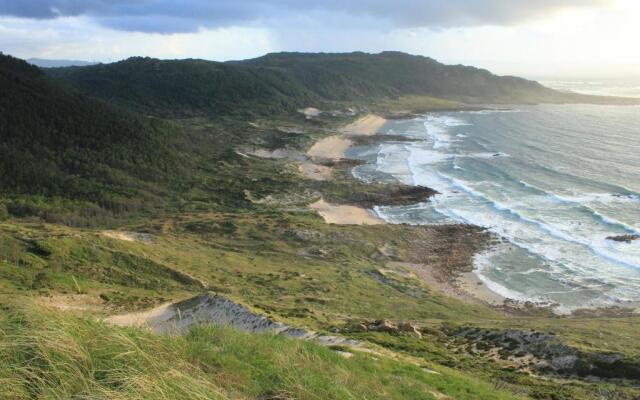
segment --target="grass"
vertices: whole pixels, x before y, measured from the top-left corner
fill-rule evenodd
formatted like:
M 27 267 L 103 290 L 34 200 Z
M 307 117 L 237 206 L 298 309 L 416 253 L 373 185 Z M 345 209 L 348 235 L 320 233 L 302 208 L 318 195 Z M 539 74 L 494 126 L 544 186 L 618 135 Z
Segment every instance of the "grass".
M 571 381 L 562 383 L 530 376 L 469 354 L 454 352 L 440 336 L 441 325 L 534 329 L 557 332 L 564 341 L 590 351 L 619 351 L 634 357 L 640 345 L 633 338 L 637 318 L 552 318 L 541 316 L 507 317 L 483 306 L 466 304 L 437 293 L 414 278 L 385 273 L 383 282 L 377 273 L 387 262 L 377 249 L 387 243 L 401 256 L 422 249 L 412 249 L 410 243 L 416 235 L 416 228 L 401 226 L 330 226 L 309 212 L 289 213 L 265 210 L 260 212 L 187 214 L 174 218 L 148 221 L 145 225 L 125 228 L 154 234 L 152 243 L 120 241 L 99 235 L 99 231 L 10 221 L 0 226 L 8 252 L 0 263 L 2 298 L 26 303 L 61 297 L 81 300 L 96 299 L 100 307 L 83 311 L 90 316 L 146 308 L 170 299 L 184 298 L 199 293 L 199 288 L 180 282 L 175 275 L 163 273 L 163 268 L 196 277 L 214 290 L 278 320 L 323 331 L 355 321 L 378 319 L 410 319 L 430 328 L 424 339 L 384 334 L 351 334 L 354 338 L 375 344 L 447 376 L 430 376 L 420 369 L 420 385 L 451 394 L 453 398 L 475 398 L 483 383 L 520 398 L 589 399 L 605 389 L 622 399 L 633 399 L 633 388 Z M 185 357 L 184 378 L 195 390 L 231 390 L 253 399 L 265 393 L 293 390 L 288 386 L 269 386 L 272 381 L 304 380 L 306 389 L 316 393 L 324 384 L 322 371 L 334 368 L 325 365 L 319 370 L 308 367 L 302 360 L 289 358 L 293 348 L 308 348 L 309 344 L 210 328 L 197 329 L 185 338 L 159 338 L 139 331 L 107 327 L 94 321 L 32 309 L 18 318 L 10 312 L 2 332 L 32 332 L 34 341 L 51 340 L 50 347 L 59 345 L 52 338 L 87 329 L 81 340 L 87 358 L 101 355 L 88 338 L 94 336 L 100 344 L 119 337 L 165 347 L 132 354 L 163 365 L 166 352 L 181 355 L 187 351 L 177 345 L 194 346 L 193 358 Z M 311 347 L 330 359 L 343 374 L 374 374 L 398 385 L 415 386 L 406 375 L 396 376 L 396 368 L 411 376 L 417 369 L 403 364 L 402 368 L 391 363 L 383 372 L 348 362 L 359 359 L 361 355 L 346 361 L 326 349 Z M 236 383 L 219 386 L 217 382 L 194 383 L 202 372 L 215 371 Z M 265 362 L 264 357 L 283 361 L 270 375 L 250 375 L 265 372 L 265 364 L 238 371 L 238 365 Z M 85 369 L 82 357 L 64 361 L 74 369 Z M 271 352 L 263 357 L 261 348 L 252 346 L 263 339 Z M 344 383 L 356 393 L 368 393 L 365 387 Z M 122 398 L 146 395 L 142 386 Z M 127 371 L 128 365 L 115 364 L 113 370 Z M 328 391 L 327 398 L 349 398 Z M 309 375 L 301 376 L 299 369 L 309 370 Z M 22 348 L 15 354 L 32 354 Z M 145 375 L 135 382 L 153 379 Z M 10 370 L 24 368 L 14 363 Z M 44 270 L 47 278 L 36 278 Z M 108 390 L 98 384 L 96 391 Z M 299 367 L 284 368 L 287 363 Z
M 377 100 L 373 101 L 372 108 L 380 113 L 397 112 L 414 112 L 419 113 L 431 111 L 437 111 L 456 110 L 470 107 L 461 102 L 441 99 L 433 97 L 417 95 L 405 95 L 395 99 Z
M 0 264 L 6 293 L 32 293 L 36 287 L 43 293 L 77 293 L 77 284 L 84 292 L 112 297 L 115 292 L 138 292 L 140 297 L 174 298 L 185 292 L 198 293 L 199 288 L 169 271 L 176 271 L 204 282 L 213 289 L 295 323 L 321 328 L 344 323 L 344 317 L 368 319 L 391 318 L 468 321 L 496 314 L 489 310 L 448 299 L 433 292 L 415 279 L 381 284 L 376 277 L 376 271 L 384 266 L 387 260 L 377 249 L 388 243 L 402 251 L 403 239 L 411 236 L 414 229 L 406 227 L 384 226 L 374 228 L 354 226 L 327 226 L 316 216 L 309 213 L 288 214 L 272 211 L 263 213 L 184 215 L 177 219 L 154 221 L 142 227 L 128 227 L 129 230 L 154 232 L 153 243 L 120 241 L 102 236 L 99 231 L 81 230 L 49 225 L 0 225 L 3 242 L 18 246 L 19 259 L 16 265 L 9 254 Z M 135 309 L 137 304 L 133 303 L 128 306 Z
M 115 328 L 94 320 L 32 310 L 11 312 L 5 310 L 0 319 L 0 397 L 8 399 L 53 399 L 80 398 L 113 399 L 310 399 L 434 399 L 444 395 L 468 399 L 513 399 L 517 398 L 486 383 L 444 369 L 436 375 L 410 363 L 366 354 L 356 354 L 348 360 L 329 349 L 307 342 L 292 340 L 279 336 L 242 334 L 228 329 L 210 326 L 197 327 L 184 337 L 155 336 L 142 330 Z

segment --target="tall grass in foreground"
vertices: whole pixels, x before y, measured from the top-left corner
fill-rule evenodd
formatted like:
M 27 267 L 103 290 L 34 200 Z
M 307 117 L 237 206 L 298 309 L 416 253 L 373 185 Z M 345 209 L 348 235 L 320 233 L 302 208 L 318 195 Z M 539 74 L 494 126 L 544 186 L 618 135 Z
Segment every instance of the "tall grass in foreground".
M 124 329 L 113 329 L 101 323 L 53 314 L 47 314 L 25 320 L 23 315 L 5 315 L 0 328 L 0 399 L 15 399 L 39 398 L 54 399 L 220 399 L 225 398 L 221 389 L 205 377 L 204 373 L 179 356 L 185 350 L 183 341 L 161 339 L 144 332 Z
M 96 321 L 59 314 L 28 311 L 0 313 L 0 398 L 7 399 L 228 399 L 432 399 L 443 393 L 462 399 L 505 399 L 511 397 L 494 390 L 491 386 L 449 371 L 441 375 L 429 374 L 417 366 L 384 358 L 361 354 L 345 359 L 331 350 L 309 343 L 276 336 L 242 334 L 232 330 L 206 326 L 196 328 L 184 337 L 160 337 L 142 330 L 115 328 Z

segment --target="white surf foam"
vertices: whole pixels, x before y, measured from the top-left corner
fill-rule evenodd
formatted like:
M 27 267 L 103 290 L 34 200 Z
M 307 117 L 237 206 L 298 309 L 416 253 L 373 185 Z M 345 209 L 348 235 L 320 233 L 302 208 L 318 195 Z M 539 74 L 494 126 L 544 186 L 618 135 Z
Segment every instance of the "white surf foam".
M 574 207 L 588 207 L 588 203 L 604 204 L 638 202 L 639 198 L 633 195 L 625 196 L 603 193 L 554 194 L 522 180 L 523 193 L 514 192 L 515 198 L 496 198 L 486 191 L 487 186 L 494 186 L 496 192 L 505 191 L 497 182 L 470 182 L 456 177 L 456 173 L 446 173 L 437 167 L 449 164 L 453 171 L 463 171 L 456 161 L 461 157 L 472 157 L 484 159 L 511 157 L 507 154 L 496 152 L 457 154 L 451 145 L 457 140 L 464 139 L 466 135 L 452 135 L 452 127 L 471 125 L 458 117 L 429 115 L 420 120 L 424 125 L 426 142 L 380 145 L 376 169 L 394 176 L 403 183 L 430 187 L 440 192 L 430 202 L 421 204 L 425 211 L 434 211 L 451 220 L 486 227 L 519 247 L 540 258 L 559 283 L 566 285 L 567 289 L 550 295 L 566 294 L 573 290 L 589 290 L 595 287 L 591 282 L 596 276 L 614 285 L 624 286 L 620 268 L 640 268 L 640 242 L 621 245 L 605 239 L 606 229 L 634 230 L 631 226 L 592 209 L 595 218 L 592 225 L 562 220 L 562 216 L 546 215 L 540 207 L 547 206 L 551 212 L 559 203 L 569 212 Z M 479 255 L 476 261 L 479 278 L 492 290 L 506 297 L 539 303 L 552 301 L 549 297 L 542 295 L 525 295 L 503 282 L 493 281 L 481 272 L 500 267 L 489 263 L 491 256 Z M 604 305 L 640 297 L 640 292 L 632 290 L 625 296 L 619 290 L 606 292 L 589 302 Z M 392 223 L 412 223 L 391 208 L 375 207 L 376 215 Z M 578 306 L 567 304 L 558 309 L 567 311 Z

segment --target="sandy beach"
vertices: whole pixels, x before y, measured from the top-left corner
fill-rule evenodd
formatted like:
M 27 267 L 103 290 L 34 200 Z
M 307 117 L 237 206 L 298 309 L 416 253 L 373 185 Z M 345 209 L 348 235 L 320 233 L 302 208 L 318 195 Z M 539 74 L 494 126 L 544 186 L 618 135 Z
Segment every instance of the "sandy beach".
M 341 134 L 324 138 L 316 142 L 305 154 L 313 159 L 332 160 L 338 160 L 345 157 L 345 152 L 353 143 L 345 136 L 374 135 L 386 121 L 384 118 L 370 114 L 361 118 L 341 129 Z M 309 206 L 319 213 L 328 224 L 343 224 L 374 225 L 386 223 L 370 210 L 358 206 L 331 204 L 321 199 Z M 299 169 L 302 175 L 312 180 L 326 180 L 331 178 L 332 169 L 306 160 L 300 164 Z
M 375 135 L 382 126 L 386 123 L 386 119 L 372 114 L 368 114 L 341 129 L 341 134 L 324 138 L 315 143 L 306 153 L 309 157 L 325 159 L 337 159 L 344 158 L 346 150 L 354 143 L 347 138 L 350 136 L 370 136 Z
M 374 215 L 372 211 L 357 206 L 341 205 L 328 203 L 322 199 L 310 204 L 310 207 L 318 212 L 324 219 L 326 223 L 332 224 L 355 225 L 378 225 L 386 222 Z
M 431 266 L 427 264 L 420 264 L 401 262 L 389 262 L 388 267 L 396 269 L 407 269 L 432 288 L 447 296 L 456 298 L 465 302 L 487 304 L 493 306 L 502 306 L 506 298 L 498 294 L 493 292 L 487 288 L 473 272 L 464 272 L 454 279 L 443 276 Z
M 324 138 L 315 143 L 306 153 L 309 156 L 314 158 L 329 159 L 338 159 L 343 158 L 347 149 L 352 145 L 352 141 L 340 135 L 337 135 Z
M 499 306 L 504 303 L 505 298 L 493 292 L 486 287 L 473 272 L 462 273 L 455 278 L 448 277 L 426 264 L 415 264 L 403 262 L 392 262 L 388 266 L 410 271 L 429 286 L 446 295 L 467 302 Z M 354 142 L 348 138 L 375 135 L 387 121 L 383 118 L 375 115 L 369 114 L 344 127 L 340 130 L 341 134 L 324 138 L 315 143 L 305 154 L 313 160 L 337 160 L 345 158 L 345 152 Z M 350 205 L 333 204 L 321 199 L 308 206 L 323 217 L 326 223 L 333 224 L 360 225 L 372 225 L 387 224 L 384 220 L 375 215 L 373 211 L 362 207 Z M 299 167 L 301 174 L 310 179 L 317 180 L 326 180 L 331 179 L 332 171 L 330 167 L 317 164 L 312 161 L 303 161 Z
M 369 114 L 365 116 L 342 128 L 341 132 L 345 135 L 350 136 L 368 136 L 376 134 L 382 127 L 387 121 L 386 119 L 373 114 Z

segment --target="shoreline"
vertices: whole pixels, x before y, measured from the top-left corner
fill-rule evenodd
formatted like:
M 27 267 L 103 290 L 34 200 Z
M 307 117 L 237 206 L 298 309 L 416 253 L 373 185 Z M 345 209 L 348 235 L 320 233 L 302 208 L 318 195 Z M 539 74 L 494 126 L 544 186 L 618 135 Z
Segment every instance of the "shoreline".
M 511 314 L 551 313 L 559 316 L 550 306 L 509 298 L 491 290 L 477 274 L 472 260 L 464 269 L 445 271 L 437 270 L 428 264 L 393 261 L 397 265 L 403 264 L 403 268 L 411 271 L 419 279 L 433 289 L 445 295 L 470 304 L 481 304 Z M 353 160 L 347 159 L 345 153 L 350 147 L 362 142 L 378 143 L 374 137 L 389 119 L 372 114 L 368 114 L 339 129 L 339 134 L 323 138 L 314 143 L 305 154 L 308 160 L 301 161 L 298 168 L 300 173 L 307 178 L 316 181 L 328 181 L 335 178 L 333 172 L 338 168 L 353 165 Z M 308 206 L 321 216 L 327 224 L 346 225 L 377 225 L 392 224 L 376 214 L 367 202 L 342 204 L 329 202 L 321 198 Z M 576 309 L 567 315 L 577 315 L 587 312 L 598 312 L 598 309 Z M 637 307 L 624 308 L 632 312 L 639 312 Z M 391 196 L 398 196 L 397 192 Z
M 323 138 L 314 143 L 306 153 L 309 160 L 302 162 L 299 167 L 300 173 L 309 179 L 316 180 L 332 180 L 332 168 L 326 165 L 346 160 L 345 154 L 358 138 L 369 138 L 377 134 L 380 129 L 387 123 L 388 119 L 372 114 L 368 114 L 340 129 L 340 134 Z M 490 305 L 495 308 L 504 306 L 508 299 L 490 290 L 473 271 L 461 272 L 452 271 L 455 277 L 445 276 L 444 271 L 436 271 L 427 264 L 422 264 L 403 262 L 391 262 L 391 265 L 401 265 L 410 270 L 422 281 L 432 288 L 450 296 L 469 303 Z M 321 198 L 308 206 L 315 211 L 329 224 L 348 225 L 381 225 L 390 223 L 375 214 L 373 210 L 355 205 L 346 205 L 330 203 Z
M 431 288 L 449 297 L 455 298 L 467 303 L 477 304 L 481 304 L 496 308 L 504 306 L 504 303 L 509 299 L 487 288 L 473 271 L 457 273 L 453 278 L 446 276 L 440 271 L 427 264 L 396 261 L 391 261 L 387 265 L 392 268 L 406 268 Z
M 345 158 L 345 153 L 354 143 L 349 137 L 368 136 L 374 136 L 387 121 L 385 118 L 372 114 L 368 114 L 340 129 L 340 134 L 323 138 L 314 143 L 305 154 L 310 160 L 301 162 L 298 168 L 301 174 L 309 179 L 319 181 L 332 179 L 333 168 L 327 165 L 341 163 Z M 317 212 L 328 224 L 357 225 L 378 225 L 386 223 L 371 210 L 353 205 L 343 205 L 326 202 L 323 198 L 309 205 L 309 207 Z
M 599 314 L 603 310 L 611 310 L 611 307 L 575 309 L 567 314 L 556 312 L 553 304 L 538 304 L 533 301 L 524 301 L 507 297 L 490 289 L 476 272 L 473 259 L 466 267 L 452 270 L 437 270 L 429 264 L 393 261 L 393 263 L 403 264 L 403 269 L 407 269 L 423 282 L 433 289 L 445 295 L 470 304 L 481 304 L 509 314 L 524 315 L 547 313 L 558 316 L 567 315 Z M 348 159 L 345 154 L 350 147 L 362 143 L 379 143 L 375 136 L 389 119 L 372 114 L 368 114 L 339 129 L 339 134 L 323 138 L 314 143 L 306 153 L 307 159 L 301 162 L 298 168 L 301 174 L 309 179 L 317 181 L 328 181 L 334 178 L 334 169 L 353 166 L 356 161 Z M 345 204 L 333 203 L 322 198 L 309 205 L 309 208 L 317 212 L 327 224 L 346 225 L 378 225 L 393 224 L 378 216 L 372 209 L 371 204 L 378 205 L 382 197 L 375 197 L 363 202 L 349 202 Z M 640 314 L 640 308 L 636 305 L 614 306 L 616 314 Z M 387 200 L 402 195 L 396 190 Z M 408 196 L 402 200 L 408 200 L 412 197 Z M 416 190 L 421 187 L 410 186 Z M 421 188 L 428 191 L 432 189 Z
M 606 307 L 582 308 L 573 309 L 568 313 L 555 310 L 556 304 L 544 304 L 507 297 L 490 289 L 478 274 L 473 261 L 466 268 L 450 271 L 436 271 L 433 267 L 426 264 L 405 263 L 405 268 L 410 270 L 421 280 L 429 286 L 450 297 L 456 298 L 467 303 L 482 304 L 510 314 L 527 315 L 534 313 L 548 313 L 558 316 L 570 316 L 588 314 L 598 314 L 603 311 L 615 309 L 616 314 L 640 314 L 640 304 L 618 305 Z M 306 154 L 310 158 L 304 163 L 323 168 L 322 178 L 311 172 L 304 172 L 310 169 L 309 165 L 300 165 L 300 172 L 309 179 L 320 180 L 330 180 L 335 167 L 343 164 L 348 165 L 350 160 L 344 156 L 349 147 L 364 143 L 380 143 L 375 137 L 383 125 L 389 120 L 369 113 L 340 129 L 340 134 L 321 139 L 315 143 Z M 345 205 L 327 202 L 323 198 L 310 205 L 328 224 L 372 225 L 391 224 L 376 214 L 367 203 L 358 203 Z

